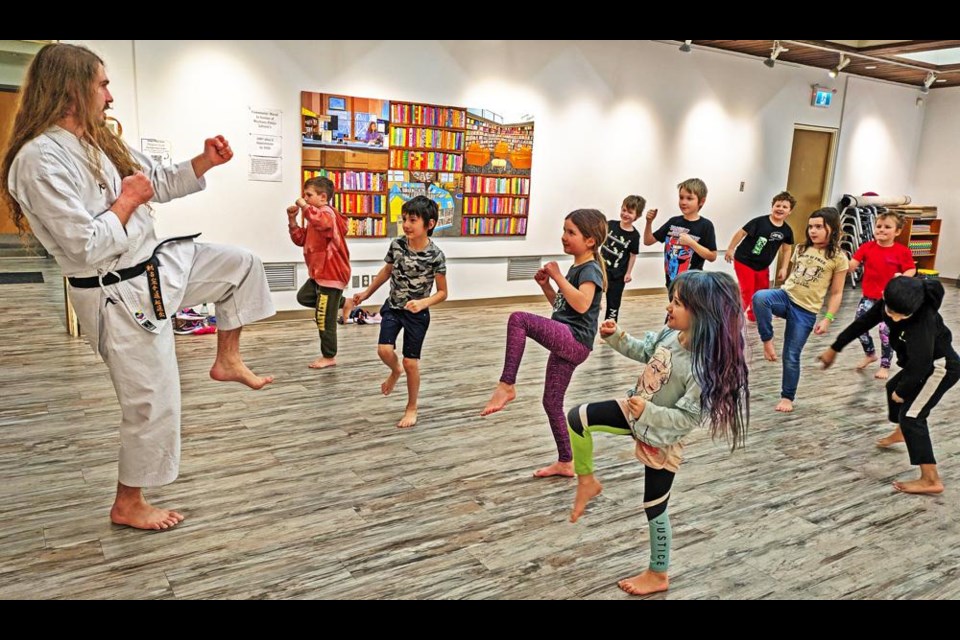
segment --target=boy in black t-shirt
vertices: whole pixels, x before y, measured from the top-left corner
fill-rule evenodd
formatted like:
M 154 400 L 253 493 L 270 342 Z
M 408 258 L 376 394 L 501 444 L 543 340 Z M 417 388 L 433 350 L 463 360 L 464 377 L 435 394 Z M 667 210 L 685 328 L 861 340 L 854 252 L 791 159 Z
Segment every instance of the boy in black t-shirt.
M 704 182 L 697 178 L 690 178 L 679 184 L 679 207 L 682 215 L 672 217 L 654 232 L 651 225 L 657 214 L 657 209 L 652 209 L 646 213 L 646 222 L 644 232 L 644 244 L 650 246 L 657 242 L 664 242 L 664 264 L 666 285 L 668 292 L 671 283 L 679 274 L 689 270 L 701 270 L 706 260 L 715 261 L 717 256 L 717 248 L 714 228 L 712 222 L 698 214 L 706 202 L 707 188 Z
M 769 267 L 779 252 L 782 256 L 777 281 L 786 281 L 794 240 L 792 229 L 785 222 L 796 204 L 796 200 L 788 191 L 783 191 L 772 198 L 770 215 L 755 217 L 734 234 L 725 253 L 725 261 L 733 263 L 740 287 L 744 307 L 749 321 L 756 322 L 751 304 L 754 292 L 770 287 Z
M 600 253 L 605 263 L 608 282 L 606 293 L 606 311 L 605 320 L 617 320 L 625 286 L 632 278 L 632 270 L 639 251 L 640 235 L 633 225 L 642 212 L 647 201 L 640 195 L 629 195 L 624 200 L 621 207 L 619 219 L 607 220 L 608 232 Z

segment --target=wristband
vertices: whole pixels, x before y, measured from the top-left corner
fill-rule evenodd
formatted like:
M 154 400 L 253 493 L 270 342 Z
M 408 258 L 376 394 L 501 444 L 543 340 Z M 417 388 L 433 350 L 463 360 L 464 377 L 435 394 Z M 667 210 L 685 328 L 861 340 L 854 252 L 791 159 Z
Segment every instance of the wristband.
M 834 321 L 835 317 L 833 313 L 828 311 L 829 312 L 826 312 L 824 317 L 830 321 Z

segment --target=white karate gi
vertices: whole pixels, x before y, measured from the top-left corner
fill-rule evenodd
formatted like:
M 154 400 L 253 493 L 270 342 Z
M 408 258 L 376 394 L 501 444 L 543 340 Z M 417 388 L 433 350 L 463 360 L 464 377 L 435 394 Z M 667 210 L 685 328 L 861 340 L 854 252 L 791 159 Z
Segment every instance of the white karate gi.
M 180 457 L 180 383 L 171 320 L 156 320 L 145 274 L 109 286 L 87 289 L 71 288 L 71 298 L 86 338 L 108 365 L 121 408 L 119 482 L 130 487 L 152 487 L 170 483 L 177 477 Z M 77 136 L 55 125 L 23 146 L 12 163 L 7 187 L 22 209 L 36 237 L 57 261 L 65 276 L 88 277 L 136 265 L 148 260 L 159 243 L 150 207 L 143 205 L 129 219 L 125 227 L 109 209 L 120 195 L 122 177 L 100 150 L 101 177 Z M 275 314 L 261 260 L 256 255 L 236 247 L 181 240 L 166 244 L 157 252 L 163 301 L 168 318 L 181 308 L 215 301 L 218 329 L 231 330 Z M 130 148 L 154 187 L 156 202 L 164 202 L 203 190 L 206 181 L 197 178 L 189 161 L 170 167 L 158 166 L 150 158 Z

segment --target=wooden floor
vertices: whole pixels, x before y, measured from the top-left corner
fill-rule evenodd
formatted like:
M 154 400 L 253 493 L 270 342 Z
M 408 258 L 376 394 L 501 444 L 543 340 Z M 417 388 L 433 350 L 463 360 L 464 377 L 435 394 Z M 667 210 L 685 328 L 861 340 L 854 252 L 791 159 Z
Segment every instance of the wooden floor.
M 503 412 L 481 420 L 478 414 L 500 374 L 508 306 L 435 311 L 423 354 L 421 419 L 413 431 L 393 427 L 404 409 L 405 389 L 385 399 L 378 391 L 386 370 L 376 357 L 377 326 L 341 327 L 339 366 L 319 373 L 306 368 L 319 349 L 310 321 L 263 323 L 244 330 L 243 352 L 254 371 L 276 375 L 277 382 L 260 392 L 208 379 L 216 336 L 178 337 L 184 401 L 182 468 L 176 483 L 148 491 L 151 501 L 184 512 L 187 521 L 170 532 L 143 532 L 113 525 L 107 519 L 116 483 L 118 405 L 106 370 L 85 344 L 64 334 L 60 275 L 52 259 L 3 259 L 0 271 L 43 271 L 46 284 L 0 285 L 0 599 L 365 599 L 380 598 L 619 599 L 616 580 L 640 572 L 648 563 L 648 531 L 642 507 L 643 470 L 627 437 L 597 436 L 597 469 L 606 489 L 575 526 L 567 522 L 575 479 L 533 480 L 531 470 L 555 459 L 555 448 L 540 404 L 546 352 L 531 341 L 520 374 L 518 399 Z M 916 476 L 904 449 L 878 450 L 873 439 L 887 433 L 882 383 L 852 370 L 861 350 L 852 344 L 828 373 L 817 370 L 813 359 L 833 338 L 812 336 L 806 348 L 796 413 L 776 415 L 781 365 L 765 362 L 751 325 L 752 420 L 747 449 L 733 454 L 700 431 L 691 439 L 669 503 L 674 535 L 670 590 L 651 599 L 960 599 L 960 387 L 949 392 L 930 420 L 946 492 L 938 497 L 898 495 L 890 482 Z M 575 374 L 566 405 L 618 397 L 635 381 L 636 365 L 600 344 Z M 656 329 L 663 321 L 663 295 L 628 298 L 621 313 L 628 332 Z M 944 314 L 960 333 L 960 290 L 948 285 Z M 847 291 L 839 323 L 849 321 L 860 291 Z M 547 315 L 546 303 L 531 309 Z

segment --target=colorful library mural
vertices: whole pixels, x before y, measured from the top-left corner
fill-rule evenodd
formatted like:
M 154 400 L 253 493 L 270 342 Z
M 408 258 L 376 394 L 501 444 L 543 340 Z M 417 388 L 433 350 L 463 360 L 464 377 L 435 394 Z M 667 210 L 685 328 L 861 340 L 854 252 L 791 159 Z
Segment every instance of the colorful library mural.
M 502 115 L 489 110 L 310 92 L 301 92 L 301 112 L 304 179 L 320 175 L 330 177 L 337 189 L 334 206 L 349 217 L 350 237 L 394 237 L 402 234 L 399 215 L 404 202 L 417 195 L 426 195 L 438 203 L 440 218 L 434 237 L 468 236 L 487 237 L 526 235 L 534 122 L 529 114 L 508 123 Z

